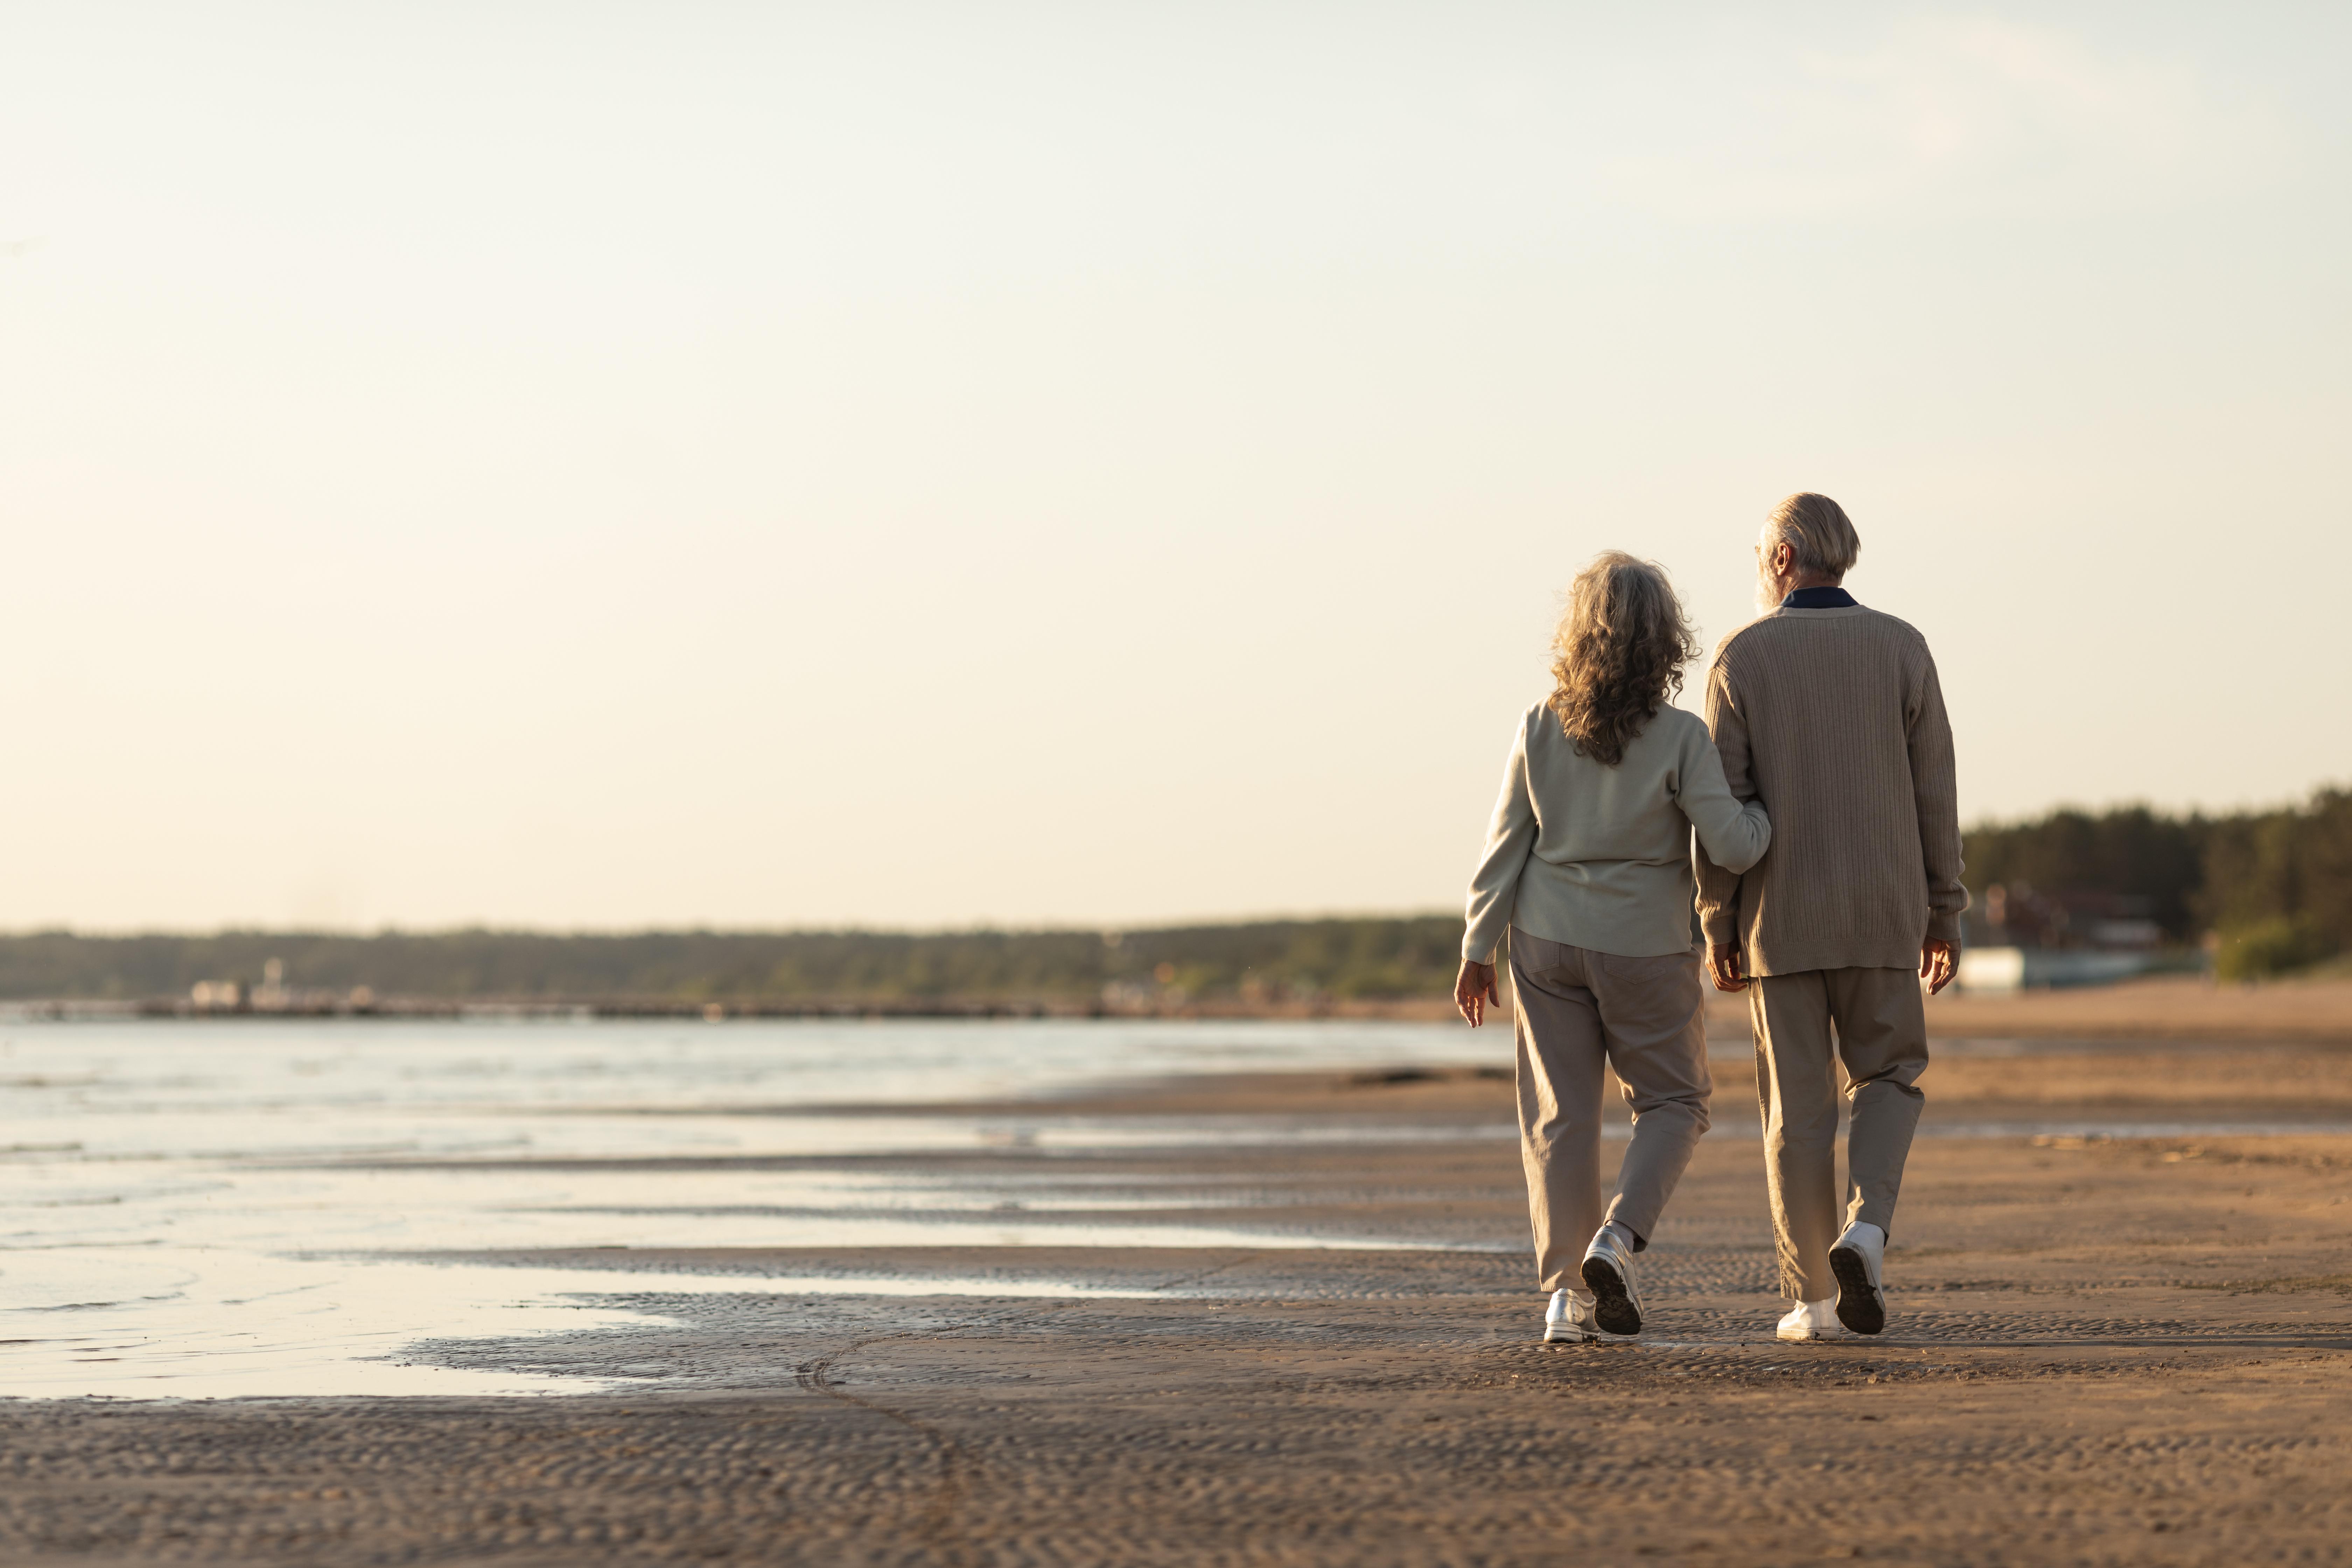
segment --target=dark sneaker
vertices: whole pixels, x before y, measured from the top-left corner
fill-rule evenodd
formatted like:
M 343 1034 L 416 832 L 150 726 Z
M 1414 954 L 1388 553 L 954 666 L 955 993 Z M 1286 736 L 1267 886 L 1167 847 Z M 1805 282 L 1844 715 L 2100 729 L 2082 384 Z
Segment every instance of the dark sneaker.
M 1583 1258 L 1580 1275 L 1595 1297 L 1594 1318 L 1601 1329 L 1615 1335 L 1637 1335 L 1642 1326 L 1641 1302 L 1633 1280 L 1633 1255 L 1616 1230 L 1605 1225 L 1595 1236 Z
M 1835 1310 L 1841 1323 L 1856 1334 L 1875 1335 L 1884 1331 L 1886 1309 L 1882 1287 L 1885 1233 L 1878 1226 L 1857 1221 L 1849 1226 L 1830 1251 L 1829 1262 L 1839 1287 Z

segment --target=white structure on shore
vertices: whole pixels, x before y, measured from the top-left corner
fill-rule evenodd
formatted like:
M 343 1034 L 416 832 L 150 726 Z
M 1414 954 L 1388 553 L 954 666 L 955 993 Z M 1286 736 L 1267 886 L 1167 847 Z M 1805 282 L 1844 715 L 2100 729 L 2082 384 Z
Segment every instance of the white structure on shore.
M 2157 955 L 2148 952 L 2106 951 L 2088 949 L 2032 949 L 2011 946 L 1963 949 L 1957 976 L 1958 984 L 1965 991 L 2004 992 L 2032 987 L 2063 987 L 2111 984 L 2156 968 Z

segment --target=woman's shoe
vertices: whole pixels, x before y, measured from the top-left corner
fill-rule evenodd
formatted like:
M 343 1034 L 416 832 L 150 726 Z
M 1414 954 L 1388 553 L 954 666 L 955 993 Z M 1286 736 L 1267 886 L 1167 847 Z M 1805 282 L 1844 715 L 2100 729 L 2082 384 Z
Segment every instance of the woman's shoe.
M 1801 1302 L 1778 1321 L 1775 1336 L 1780 1341 L 1797 1342 L 1846 1338 L 1849 1332 L 1838 1320 L 1835 1310 L 1836 1303 L 1833 1298 L 1813 1302 Z
M 1564 1288 L 1554 1291 L 1547 1311 L 1543 1339 L 1545 1342 L 1587 1342 L 1598 1338 L 1594 1323 L 1592 1300 L 1580 1297 L 1569 1289 Z

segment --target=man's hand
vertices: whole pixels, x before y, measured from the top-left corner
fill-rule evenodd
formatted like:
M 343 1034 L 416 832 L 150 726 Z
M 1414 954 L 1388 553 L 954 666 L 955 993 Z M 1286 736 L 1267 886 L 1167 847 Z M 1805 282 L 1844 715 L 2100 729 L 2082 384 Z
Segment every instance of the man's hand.
M 1458 975 L 1454 994 L 1457 1007 L 1467 1023 L 1475 1028 L 1482 1024 L 1486 1008 L 1489 1005 L 1499 1005 L 1496 967 L 1491 964 L 1476 963 L 1465 959 Z
M 1928 983 L 1928 992 L 1931 996 L 1940 992 L 1955 976 L 1958 954 L 1952 942 L 1930 938 L 1922 943 L 1919 976 Z
M 1743 973 L 1739 950 L 1735 944 L 1715 944 L 1709 950 L 1707 965 L 1713 983 L 1717 990 L 1727 993 L 1736 993 L 1745 989 L 1749 983 Z

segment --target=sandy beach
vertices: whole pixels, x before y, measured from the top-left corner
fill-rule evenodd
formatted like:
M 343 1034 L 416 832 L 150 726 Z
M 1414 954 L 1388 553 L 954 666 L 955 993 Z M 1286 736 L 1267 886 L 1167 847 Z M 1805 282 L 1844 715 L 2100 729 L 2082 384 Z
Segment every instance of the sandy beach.
M 1180 1201 L 1188 1225 L 1245 1226 L 1283 1246 L 524 1248 L 471 1255 L 467 1263 L 648 1274 L 635 1327 L 425 1343 L 407 1353 L 442 1366 L 604 1379 L 609 1392 L 566 1397 L 16 1403 L 0 1442 L 0 1549 L 11 1563 L 567 1563 L 742 1559 L 834 1563 L 1726 1562 L 2338 1563 L 2352 1550 L 2352 1052 L 2319 1044 L 2109 1046 L 2043 1040 L 1939 1061 L 1889 1264 L 1893 1323 L 1881 1340 L 1791 1348 L 1769 1338 L 1776 1305 L 1748 1076 L 1718 1059 L 1717 1121 L 1643 1265 L 1651 1322 L 1638 1342 L 1543 1346 L 1505 1079 L 1491 1067 L 1218 1076 L 992 1108 L 996 1114 L 1277 1126 L 1290 1137 L 1065 1153 L 1023 1144 L 931 1154 L 744 1157 L 740 1169 L 877 1167 L 1035 1195 L 1016 1206 L 1034 1226 L 1082 1191 L 1088 1223 L 1144 1222 Z
M 2202 974 L 2157 975 L 2107 986 L 2008 992 L 1948 992 L 1932 1002 L 1927 1016 L 1932 1037 L 2013 1037 L 2066 1038 L 2278 1041 L 2352 1044 L 2352 980 L 2301 978 L 2247 984 L 2221 984 Z M 1320 1016 L 1444 1020 L 1454 1016 L 1450 999 L 1428 997 L 1411 1000 L 1321 1003 L 1316 1010 Z M 1718 1036 L 1745 1026 L 1747 1004 L 1739 995 L 1708 995 L 1709 1033 Z M 1234 1008 L 1234 1016 L 1306 1016 L 1308 1009 Z M 1219 1009 L 1204 1005 L 1191 1010 L 1199 1016 L 1217 1016 Z

